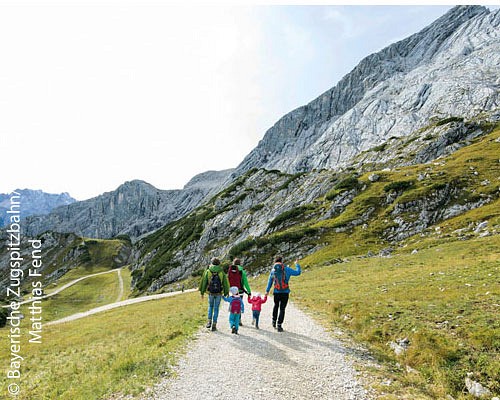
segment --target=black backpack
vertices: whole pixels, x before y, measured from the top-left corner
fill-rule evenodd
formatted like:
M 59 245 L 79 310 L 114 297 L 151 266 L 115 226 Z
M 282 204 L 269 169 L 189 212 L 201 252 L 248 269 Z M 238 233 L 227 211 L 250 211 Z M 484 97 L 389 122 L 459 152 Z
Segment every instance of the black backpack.
M 209 277 L 208 288 L 208 292 L 212 294 L 218 294 L 222 292 L 222 283 L 218 272 L 215 273 L 211 271 L 208 272 L 212 275 Z

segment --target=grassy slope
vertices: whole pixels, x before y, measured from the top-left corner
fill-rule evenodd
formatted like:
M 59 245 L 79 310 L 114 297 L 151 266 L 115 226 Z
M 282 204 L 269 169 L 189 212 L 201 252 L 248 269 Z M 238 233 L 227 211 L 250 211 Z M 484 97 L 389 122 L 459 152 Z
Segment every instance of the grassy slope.
M 43 341 L 41 345 L 23 344 L 23 369 L 22 392 L 17 398 L 21 400 L 41 399 L 84 400 L 101 399 L 118 392 L 135 394 L 139 393 L 162 377 L 171 374 L 170 366 L 174 363 L 181 348 L 202 323 L 205 303 L 200 301 L 195 292 L 180 296 L 129 306 L 68 323 L 44 328 Z M 7 329 L 1 329 L 1 348 L 8 348 Z M 0 355 L 0 365 L 8 365 L 8 353 L 3 351 Z M 0 386 L 5 387 L 5 374 L 0 379 Z
M 124 244 L 129 245 L 126 241 L 115 239 L 82 239 L 73 235 L 74 239 L 62 239 L 58 246 L 46 250 L 42 253 L 43 261 L 46 266 L 42 273 L 42 280 L 46 286 L 45 293 L 48 294 L 67 283 L 81 277 L 92 274 L 109 270 L 118 267 L 114 259 L 118 254 L 121 248 Z M 46 282 L 46 278 L 51 273 L 65 265 L 73 266 L 62 276 L 55 282 L 50 283 Z M 28 293 L 31 288 L 31 280 L 28 276 L 23 281 L 23 286 Z M 85 252 L 77 257 L 69 255 L 77 248 L 84 248 Z M 70 237 L 70 235 L 64 234 L 57 235 Z M 85 243 L 83 247 L 81 243 Z
M 358 341 L 367 344 L 372 352 L 392 368 L 391 374 L 396 383 L 382 390 L 400 394 L 412 394 L 414 398 L 443 398 L 450 393 L 456 398 L 467 398 L 461 394 L 467 372 L 475 372 L 475 378 L 496 392 L 500 392 L 500 358 L 500 325 L 498 303 L 500 288 L 497 280 L 500 273 L 500 236 L 489 237 L 451 242 L 422 249 L 416 254 L 401 252 L 390 258 L 353 258 L 349 262 L 336 264 L 321 268 L 312 268 L 293 284 L 294 299 L 309 309 L 319 312 L 328 327 L 341 326 Z M 410 347 L 404 355 L 396 356 L 387 344 L 406 337 L 410 340 Z M 418 373 L 406 372 L 406 366 L 416 369 Z
M 119 285 L 117 273 L 115 272 L 85 279 L 53 296 L 43 300 L 43 313 L 44 321 L 49 321 L 59 319 L 77 313 L 89 310 L 96 307 L 115 302 L 119 293 Z M 28 315 L 29 311 L 23 309 L 24 315 Z
M 382 182 L 371 184 L 336 218 L 319 223 L 315 226 L 342 226 L 364 210 L 368 204 L 376 205 L 375 215 L 365 227 L 357 227 L 341 233 L 329 232 L 325 237 L 330 244 L 304 259 L 302 263 L 317 267 L 327 265 L 321 269 L 313 268 L 294 286 L 296 298 L 307 307 L 321 313 L 328 325 L 342 326 L 357 340 L 368 345 L 373 352 L 391 368 L 389 374 L 397 382 L 389 387 L 381 387 L 389 399 L 398 395 L 410 398 L 443 398 L 449 393 L 458 399 L 467 398 L 464 382 L 467 373 L 473 372 L 473 378 L 498 394 L 500 390 L 500 325 L 499 314 L 500 239 L 498 235 L 481 238 L 473 231 L 479 222 L 488 220 L 488 230 L 498 232 L 500 221 L 500 201 L 497 196 L 500 173 L 498 158 L 500 144 L 496 141 L 500 132 L 498 127 L 494 132 L 447 158 L 428 165 L 419 165 L 390 172 L 382 172 Z M 378 235 L 392 223 L 391 213 L 396 203 L 404 204 L 431 194 L 433 189 L 450 182 L 466 188 L 457 200 L 458 205 L 465 198 L 476 201 L 487 196 L 497 197 L 493 202 L 444 221 L 398 244 L 392 258 L 364 258 L 368 251 L 376 252 L 390 244 Z M 387 183 L 413 179 L 414 185 L 400 195 L 394 204 L 385 208 L 377 206 Z M 406 337 L 410 340 L 410 347 L 403 356 L 396 356 L 387 343 Z M 419 173 L 429 173 L 431 179 L 420 182 L 415 179 Z M 419 372 L 407 372 L 406 365 Z M 347 258 L 347 263 L 333 263 Z M 406 214 L 404 218 L 411 219 L 412 215 Z

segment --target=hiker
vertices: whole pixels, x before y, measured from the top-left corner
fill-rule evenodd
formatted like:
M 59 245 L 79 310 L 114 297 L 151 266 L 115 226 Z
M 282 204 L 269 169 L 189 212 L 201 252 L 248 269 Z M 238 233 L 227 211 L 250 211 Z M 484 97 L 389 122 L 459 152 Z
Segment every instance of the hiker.
M 273 293 L 274 299 L 274 306 L 272 314 L 272 326 L 277 329 L 278 332 L 283 332 L 282 324 L 285 316 L 285 309 L 287 305 L 290 291 L 288 283 L 291 276 L 297 276 L 301 274 L 301 268 L 297 259 L 295 262 L 296 270 L 284 264 L 282 256 L 276 256 L 274 265 L 269 276 L 266 292 L 266 296 L 269 295 L 270 288 L 274 283 L 274 289 Z M 278 309 L 279 311 L 279 317 L 278 314 Z
M 220 260 L 214 257 L 211 261 L 211 264 L 204 273 L 201 279 L 199 289 L 202 300 L 206 290 L 208 293 L 208 319 L 206 327 L 214 331 L 218 330 L 216 328 L 219 311 L 220 302 L 223 294 L 227 296 L 229 292 L 229 284 L 227 276 L 220 265 Z
M 238 334 L 239 322 L 240 322 L 241 314 L 244 310 L 244 303 L 241 296 L 239 295 L 239 291 L 236 286 L 232 286 L 230 289 L 231 296 L 224 296 L 223 300 L 230 303 L 229 308 L 229 324 L 231 328 L 231 334 Z
M 266 295 L 262 298 L 260 293 L 256 293 L 252 298 L 249 294 L 248 298 L 248 302 L 253 305 L 252 306 L 252 312 L 253 316 L 252 325 L 255 325 L 255 329 L 259 329 L 259 319 L 261 311 L 262 304 L 264 304 L 267 300 L 267 295 Z
M 241 260 L 239 258 L 235 258 L 231 264 L 228 269 L 228 275 L 229 285 L 237 287 L 240 295 L 242 298 L 244 293 L 251 295 L 251 289 L 249 285 L 246 272 L 242 266 Z M 243 325 L 240 318 L 240 326 Z

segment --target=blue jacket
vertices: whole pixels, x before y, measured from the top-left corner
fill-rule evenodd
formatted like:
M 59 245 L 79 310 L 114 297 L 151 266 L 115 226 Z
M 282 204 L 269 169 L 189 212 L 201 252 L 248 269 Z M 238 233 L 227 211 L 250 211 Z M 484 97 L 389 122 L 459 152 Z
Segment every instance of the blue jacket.
M 244 303 L 242 297 L 238 296 L 239 297 L 233 296 L 224 296 L 221 298 L 225 301 L 230 303 L 229 307 L 233 301 L 240 301 L 241 303 L 241 313 L 244 313 Z M 230 311 L 230 306 L 229 309 Z
M 296 262 L 296 269 L 291 268 L 287 265 L 285 265 L 285 283 L 289 284 L 288 283 L 291 276 L 299 276 L 301 273 L 301 269 L 300 265 Z M 270 291 L 271 288 L 274 284 L 274 265 L 273 268 L 270 274 L 267 285 L 266 292 L 266 293 Z M 279 290 L 275 288 L 273 293 L 290 293 L 290 291 L 289 286 L 288 288 Z

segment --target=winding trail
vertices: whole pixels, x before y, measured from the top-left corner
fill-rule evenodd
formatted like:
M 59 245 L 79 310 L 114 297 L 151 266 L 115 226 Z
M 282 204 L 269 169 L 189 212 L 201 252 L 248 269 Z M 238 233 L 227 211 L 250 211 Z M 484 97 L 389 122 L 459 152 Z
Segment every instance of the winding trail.
M 333 338 L 317 323 L 293 304 L 289 303 L 284 325 L 285 332 L 279 334 L 271 325 L 270 316 L 273 303 L 272 295 L 263 307 L 259 331 L 251 325 L 251 311 L 249 305 L 243 319 L 244 326 L 240 327 L 239 335 L 231 334 L 228 322 L 227 304 L 222 302 L 217 332 L 211 332 L 204 328 L 200 330 L 191 344 L 186 355 L 182 357 L 175 369 L 177 377 L 165 379 L 143 396 L 142 400 L 191 400 L 195 399 L 246 400 L 268 399 L 277 400 L 304 399 L 345 400 L 367 400 L 369 396 L 357 378 L 353 365 L 353 360 L 364 361 L 366 356 L 362 353 L 345 347 L 341 342 Z
M 93 277 L 101 275 L 106 274 L 117 272 L 119 277 L 122 293 L 118 300 L 123 296 L 123 281 L 121 275 L 121 269 L 126 267 L 122 267 L 117 269 L 112 269 L 108 271 L 101 272 L 88 275 L 81 277 L 69 282 L 52 292 L 44 295 L 41 298 L 42 300 L 53 296 L 70 287 L 83 280 Z M 23 305 L 31 302 L 34 300 L 26 300 L 19 303 L 19 305 Z M 3 305 L 2 307 L 6 308 L 10 308 L 10 305 Z
M 51 321 L 44 324 L 45 326 L 56 325 L 62 323 L 71 321 L 83 318 L 102 312 L 110 310 L 116 308 L 147 301 L 160 299 L 177 295 L 183 293 L 181 290 L 176 292 L 172 292 L 146 296 L 135 298 L 125 300 L 113 303 L 108 304 L 83 312 L 74 314 L 67 317 L 62 318 L 58 320 Z M 184 291 L 184 293 L 192 292 L 198 289 L 189 289 Z

